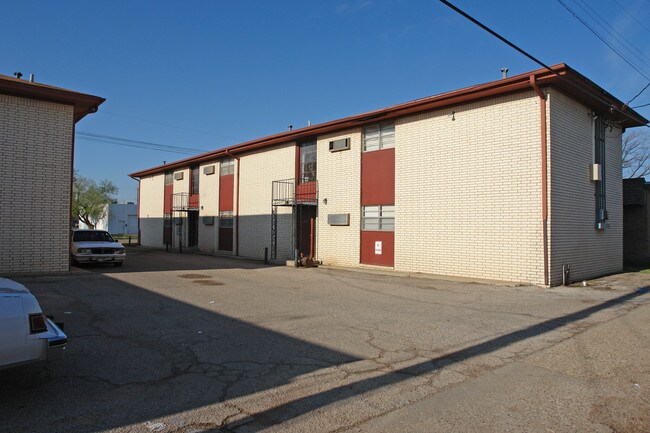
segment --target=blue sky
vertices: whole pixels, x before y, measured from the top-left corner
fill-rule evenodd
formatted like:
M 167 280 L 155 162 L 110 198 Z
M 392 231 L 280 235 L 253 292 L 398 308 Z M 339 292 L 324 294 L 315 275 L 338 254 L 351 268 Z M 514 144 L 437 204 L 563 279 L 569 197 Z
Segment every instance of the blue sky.
M 88 116 L 77 125 L 77 131 L 190 148 L 211 150 L 285 130 L 290 123 L 296 127 L 327 121 L 500 78 L 500 69 L 508 66 L 511 75 L 537 69 L 537 65 L 436 1 L 415 0 L 277 1 L 37 1 L 5 2 L 0 20 L 0 74 L 34 73 L 39 82 L 108 98 L 98 113 Z M 504 0 L 486 1 L 451 0 L 455 4 L 548 64 L 565 62 L 625 102 L 649 82 L 620 59 L 555 0 L 529 1 Z M 75 165 L 81 175 L 99 180 L 110 179 L 120 188 L 119 200 L 135 201 L 137 184 L 126 174 L 189 156 L 76 139 Z M 650 36 L 650 0 L 562 0 L 588 19 L 583 9 L 587 4 L 640 52 L 623 52 L 650 78 Z M 650 103 L 650 88 L 631 105 Z M 613 43 L 617 43 L 592 19 L 591 24 Z M 650 107 L 637 110 L 650 118 Z

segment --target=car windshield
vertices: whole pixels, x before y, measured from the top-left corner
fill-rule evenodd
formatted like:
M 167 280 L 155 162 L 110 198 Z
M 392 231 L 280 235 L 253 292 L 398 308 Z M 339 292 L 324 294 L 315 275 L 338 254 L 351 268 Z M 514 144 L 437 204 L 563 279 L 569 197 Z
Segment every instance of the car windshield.
M 74 232 L 73 239 L 74 242 L 115 242 L 108 232 L 102 231 L 78 231 Z

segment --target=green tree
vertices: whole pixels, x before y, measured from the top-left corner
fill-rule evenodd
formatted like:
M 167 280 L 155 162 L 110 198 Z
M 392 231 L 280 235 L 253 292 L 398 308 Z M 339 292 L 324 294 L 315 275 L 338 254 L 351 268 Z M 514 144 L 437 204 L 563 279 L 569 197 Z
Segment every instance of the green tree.
M 97 222 L 106 215 L 107 205 L 111 203 L 115 200 L 114 196 L 118 193 L 118 189 L 110 180 L 104 180 L 97 184 L 94 180 L 79 176 L 75 170 L 74 176 L 73 189 L 73 205 L 72 207 L 73 215 L 77 217 L 79 221 L 84 223 L 90 228 L 94 228 Z

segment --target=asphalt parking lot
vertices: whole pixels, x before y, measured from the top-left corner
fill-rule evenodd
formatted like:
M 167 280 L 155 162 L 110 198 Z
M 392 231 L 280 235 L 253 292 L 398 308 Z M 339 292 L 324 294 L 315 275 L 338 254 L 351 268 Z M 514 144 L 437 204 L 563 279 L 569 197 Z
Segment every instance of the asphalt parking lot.
M 64 360 L 0 372 L 0 432 L 372 432 L 530 431 L 539 432 L 648 432 L 650 414 L 650 275 L 635 273 L 602 278 L 585 287 L 541 288 L 470 283 L 321 268 L 311 269 L 265 266 L 259 262 L 131 248 L 122 268 L 99 266 L 75 268 L 70 275 L 19 278 L 38 298 L 45 312 L 64 322 L 70 343 Z

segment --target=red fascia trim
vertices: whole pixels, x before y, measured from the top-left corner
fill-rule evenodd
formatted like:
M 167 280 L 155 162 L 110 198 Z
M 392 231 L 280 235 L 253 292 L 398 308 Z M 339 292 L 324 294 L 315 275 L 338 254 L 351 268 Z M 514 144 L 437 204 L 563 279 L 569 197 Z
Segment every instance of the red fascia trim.
M 574 95 L 593 104 L 606 107 L 628 126 L 639 126 L 649 122 L 630 108 L 623 107 L 623 103 L 610 95 L 601 88 L 565 64 L 551 66 L 552 71 L 542 69 L 487 83 L 437 95 L 321 124 L 285 132 L 257 139 L 230 147 L 209 152 L 164 165 L 132 173 L 130 177 L 141 177 L 157 173 L 166 169 L 182 167 L 190 164 L 214 160 L 225 155 L 239 154 L 279 144 L 311 138 L 315 136 L 395 118 L 476 101 L 530 89 L 529 77 L 534 74 L 539 86 L 557 86 Z
M 106 99 L 92 95 L 77 92 L 66 89 L 46 85 L 6 76 L 0 74 L 0 93 L 8 94 L 14 96 L 32 99 L 42 100 L 74 106 L 74 122 L 77 122 L 87 115 L 96 112 L 98 108 Z

